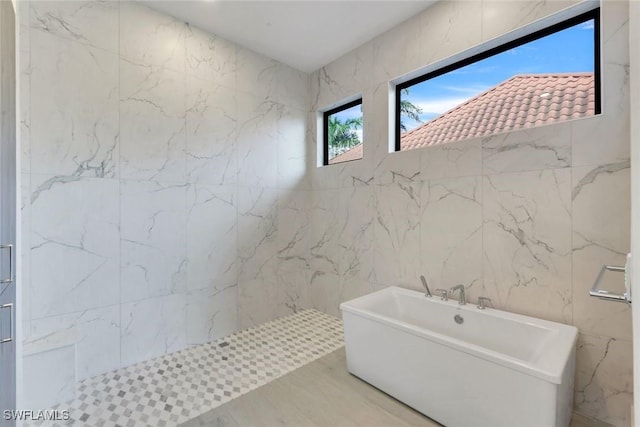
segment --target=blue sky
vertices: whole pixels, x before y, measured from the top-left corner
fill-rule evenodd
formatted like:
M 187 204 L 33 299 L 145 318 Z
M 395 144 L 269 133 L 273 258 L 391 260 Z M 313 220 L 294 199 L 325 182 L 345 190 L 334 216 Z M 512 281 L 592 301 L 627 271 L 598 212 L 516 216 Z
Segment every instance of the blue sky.
M 402 97 L 421 107 L 423 111 L 421 117 L 423 121 L 428 121 L 484 91 L 517 74 L 577 72 L 592 72 L 594 68 L 593 57 L 594 45 L 593 20 L 591 20 L 475 63 L 438 77 L 434 78 L 411 87 L 407 96 Z M 403 119 L 408 130 L 421 124 L 407 118 Z

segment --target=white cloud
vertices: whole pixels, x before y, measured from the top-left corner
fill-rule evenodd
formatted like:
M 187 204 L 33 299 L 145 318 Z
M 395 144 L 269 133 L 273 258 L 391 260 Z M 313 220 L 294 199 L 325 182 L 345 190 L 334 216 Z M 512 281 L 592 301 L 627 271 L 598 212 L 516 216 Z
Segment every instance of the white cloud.
M 468 94 L 470 96 L 474 96 L 483 92 L 490 88 L 492 86 L 477 84 L 479 85 L 456 86 L 442 86 L 442 88 L 448 90 L 456 92 Z
M 471 98 L 467 97 L 443 97 L 445 98 L 423 100 L 419 100 L 411 101 L 416 105 L 421 108 L 424 114 L 441 114 L 465 102 Z
M 595 21 L 591 20 L 584 23 L 580 26 L 581 29 L 586 30 L 590 30 L 594 29 L 594 22 Z

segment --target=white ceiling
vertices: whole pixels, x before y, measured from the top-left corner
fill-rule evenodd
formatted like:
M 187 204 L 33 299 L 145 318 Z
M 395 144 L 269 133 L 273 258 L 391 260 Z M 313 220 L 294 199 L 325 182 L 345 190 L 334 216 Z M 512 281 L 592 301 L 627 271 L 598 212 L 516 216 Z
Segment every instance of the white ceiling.
M 258 1 L 234 0 L 145 0 L 146 5 L 169 14 L 198 27 L 305 72 L 314 71 L 432 5 L 436 0 L 291 0 L 287 1 L 265 0 Z

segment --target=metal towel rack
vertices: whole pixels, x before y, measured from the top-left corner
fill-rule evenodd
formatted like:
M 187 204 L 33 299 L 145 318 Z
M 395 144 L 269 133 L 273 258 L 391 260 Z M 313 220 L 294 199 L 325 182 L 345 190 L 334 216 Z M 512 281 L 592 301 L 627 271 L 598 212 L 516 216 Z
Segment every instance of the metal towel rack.
M 626 292 L 622 294 L 616 293 L 603 289 L 599 289 L 599 285 L 605 274 L 605 273 L 609 271 L 614 272 L 619 272 L 626 273 L 626 267 L 620 266 L 604 265 L 601 269 L 590 291 L 589 292 L 590 296 L 611 301 L 627 303 L 630 304 L 631 300 L 630 295 Z

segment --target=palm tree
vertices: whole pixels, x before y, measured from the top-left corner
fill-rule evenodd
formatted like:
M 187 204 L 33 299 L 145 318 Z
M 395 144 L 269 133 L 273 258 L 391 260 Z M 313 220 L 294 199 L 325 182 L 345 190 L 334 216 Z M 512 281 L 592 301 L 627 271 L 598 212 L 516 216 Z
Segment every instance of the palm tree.
M 362 142 L 357 131 L 362 128 L 363 122 L 362 116 L 354 118 L 350 118 L 343 121 L 335 115 L 330 115 L 328 121 L 328 138 L 329 158 L 332 158 L 354 147 Z M 420 123 L 424 121 L 419 117 L 422 113 L 422 109 L 408 100 L 401 100 L 400 111 L 401 117 L 406 117 Z M 405 123 L 401 120 L 400 126 L 402 131 L 407 131 Z M 409 95 L 409 89 L 404 87 L 403 94 Z
M 419 115 L 423 112 L 420 107 L 405 99 L 401 100 L 400 107 L 400 111 L 401 117 L 407 117 L 411 119 L 420 123 L 423 122 Z M 402 131 L 406 131 L 407 129 L 405 123 L 401 120 L 400 126 Z M 408 88 L 404 88 L 401 92 L 405 95 L 409 94 Z
M 363 121 L 362 117 L 350 118 L 343 121 L 336 116 L 330 116 L 328 123 L 328 139 L 331 158 L 361 143 L 359 135 L 357 131 L 362 128 Z

